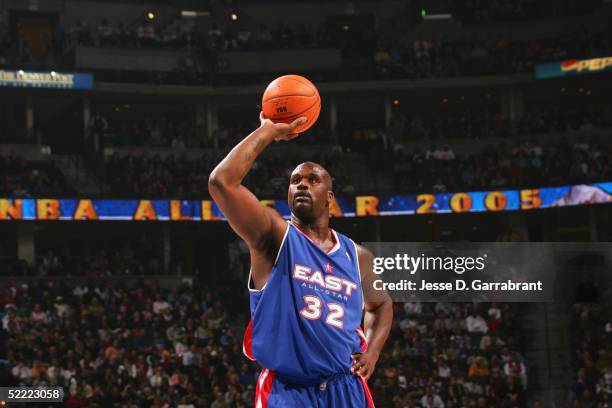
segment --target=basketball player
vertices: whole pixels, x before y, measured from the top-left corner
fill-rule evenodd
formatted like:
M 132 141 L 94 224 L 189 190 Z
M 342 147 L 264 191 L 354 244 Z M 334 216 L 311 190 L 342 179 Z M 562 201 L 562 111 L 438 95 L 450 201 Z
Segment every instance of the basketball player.
M 392 305 L 387 296 L 381 302 L 364 302 L 363 290 L 371 286 L 373 261 L 372 254 L 345 236 L 328 227 L 330 205 L 334 197 L 331 177 L 323 167 L 311 162 L 302 163 L 291 174 L 287 201 L 291 210 L 291 222 L 285 221 L 274 209 L 261 205 L 257 198 L 241 183 L 260 153 L 273 141 L 288 141 L 298 136 L 292 132 L 306 120 L 301 117 L 290 124 L 274 123 L 261 113 L 259 127 L 237 145 L 211 173 L 209 181 L 210 193 L 236 233 L 245 240 L 250 250 L 251 266 L 248 285 L 250 296 L 251 321 L 245 334 L 244 351 L 247 357 L 258 362 L 263 368 L 256 386 L 255 407 L 260 408 L 315 407 L 353 408 L 374 406 L 366 381 L 373 373 L 380 353 L 389 333 L 392 321 Z M 363 307 L 365 307 L 364 332 L 360 327 Z

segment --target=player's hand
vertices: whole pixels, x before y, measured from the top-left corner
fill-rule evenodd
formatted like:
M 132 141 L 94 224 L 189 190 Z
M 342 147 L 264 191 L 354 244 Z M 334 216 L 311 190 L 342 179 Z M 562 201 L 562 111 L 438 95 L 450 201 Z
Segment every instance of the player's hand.
M 272 120 L 265 118 L 263 112 L 260 112 L 260 129 L 264 129 L 268 132 L 273 136 L 275 141 L 281 141 L 279 140 L 288 141 L 295 138 L 300 134 L 294 132 L 296 128 L 306 123 L 307 119 L 306 117 L 302 117 L 295 119 L 292 123 L 288 124 L 282 123 L 274 123 Z
M 378 359 L 378 355 L 367 352 L 353 354 L 351 357 L 353 361 L 353 364 L 350 371 L 367 381 L 375 371 L 375 367 Z

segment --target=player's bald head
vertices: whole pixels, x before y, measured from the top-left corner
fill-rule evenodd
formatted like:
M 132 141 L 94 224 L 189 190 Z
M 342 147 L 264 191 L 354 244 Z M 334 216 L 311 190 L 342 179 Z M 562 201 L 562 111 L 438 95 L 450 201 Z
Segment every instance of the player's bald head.
M 304 223 L 310 224 L 318 222 L 322 222 L 326 223 L 329 217 L 329 208 L 334 198 L 334 194 L 332 190 L 332 180 L 330 175 L 326 169 L 319 164 L 312 162 L 305 162 L 298 165 L 293 171 L 291 175 L 288 191 L 288 203 L 293 215 Z
M 301 172 L 303 170 L 307 170 L 320 175 L 323 180 L 326 184 L 329 190 L 331 191 L 333 187 L 333 181 L 331 176 L 327 170 L 321 165 L 317 163 L 309 161 L 307 161 L 300 164 L 296 167 L 292 173 L 293 174 L 297 172 Z

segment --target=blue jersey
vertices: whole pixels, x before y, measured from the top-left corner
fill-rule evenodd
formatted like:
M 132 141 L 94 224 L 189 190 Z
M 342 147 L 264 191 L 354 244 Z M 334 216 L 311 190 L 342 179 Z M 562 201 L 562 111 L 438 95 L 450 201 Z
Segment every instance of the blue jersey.
M 330 229 L 335 242 L 328 251 L 324 251 L 294 224 L 289 223 L 276 260 L 266 283 L 261 290 L 251 289 L 249 280 L 251 322 L 245 334 L 244 352 L 247 356 L 266 368 L 275 372 L 278 377 L 297 383 L 313 381 L 341 373 L 349 373 L 352 364 L 351 355 L 365 350 L 365 338 L 360 327 L 363 308 L 363 299 L 356 244 L 351 239 Z

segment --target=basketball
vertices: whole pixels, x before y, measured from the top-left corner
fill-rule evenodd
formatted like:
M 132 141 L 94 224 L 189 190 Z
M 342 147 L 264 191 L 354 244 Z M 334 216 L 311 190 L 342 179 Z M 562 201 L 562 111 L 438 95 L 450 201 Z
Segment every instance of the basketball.
M 301 133 L 307 130 L 314 125 L 320 113 L 321 107 L 321 99 L 318 91 L 315 85 L 307 79 L 298 75 L 285 75 L 276 79 L 269 84 L 264 92 L 262 99 L 262 109 L 264 116 L 276 123 L 290 123 L 302 116 L 307 117 L 307 122 L 296 128 L 296 133 Z

